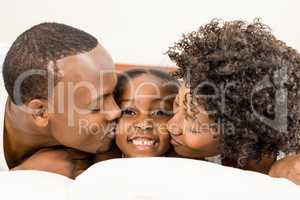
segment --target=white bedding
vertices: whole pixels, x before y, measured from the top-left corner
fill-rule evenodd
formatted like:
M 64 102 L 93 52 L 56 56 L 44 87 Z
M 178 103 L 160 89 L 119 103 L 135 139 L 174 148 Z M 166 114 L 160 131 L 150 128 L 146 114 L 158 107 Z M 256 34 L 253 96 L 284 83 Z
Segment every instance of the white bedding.
M 74 181 L 59 175 L 44 172 L 30 171 L 0 172 L 0 177 L 1 199 L 17 200 L 21 199 L 40 200 L 66 199 L 75 200 L 121 200 L 151 200 L 168 199 L 177 200 L 204 199 L 216 200 L 223 199 L 237 200 L 270 199 L 300 199 L 300 187 L 285 179 L 275 179 L 262 174 L 222 166 L 207 162 L 187 159 L 173 158 L 131 158 L 129 159 L 118 159 L 102 162 L 94 165 L 82 174 Z

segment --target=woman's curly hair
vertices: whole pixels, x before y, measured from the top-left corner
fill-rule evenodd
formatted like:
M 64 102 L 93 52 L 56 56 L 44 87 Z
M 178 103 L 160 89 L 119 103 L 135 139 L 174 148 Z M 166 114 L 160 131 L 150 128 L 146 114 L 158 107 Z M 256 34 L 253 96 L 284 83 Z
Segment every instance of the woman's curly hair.
M 240 21 L 225 21 L 215 19 L 201 27 L 196 31 L 183 35 L 183 38 L 167 51 L 168 56 L 176 63 L 179 68 L 175 74 L 178 78 L 183 78 L 190 89 L 190 94 L 195 102 L 203 104 L 207 111 L 214 111 L 209 113 L 214 120 L 222 125 L 223 130 L 219 132 L 221 141 L 221 151 L 224 157 L 235 160 L 240 167 L 246 164 L 248 160 L 260 160 L 262 155 L 283 152 L 288 153 L 296 151 L 299 147 L 300 121 L 299 99 L 300 77 L 300 57 L 297 51 L 288 46 L 273 35 L 269 27 L 256 19 L 251 23 Z

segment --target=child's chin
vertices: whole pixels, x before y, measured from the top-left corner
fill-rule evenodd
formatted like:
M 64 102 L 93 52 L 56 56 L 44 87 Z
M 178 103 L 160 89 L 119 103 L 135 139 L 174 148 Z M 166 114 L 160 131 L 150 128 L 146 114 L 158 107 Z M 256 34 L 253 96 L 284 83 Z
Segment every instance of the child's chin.
M 140 153 L 131 153 L 130 156 L 127 157 L 155 157 L 159 156 L 155 153 L 146 152 L 142 152 Z

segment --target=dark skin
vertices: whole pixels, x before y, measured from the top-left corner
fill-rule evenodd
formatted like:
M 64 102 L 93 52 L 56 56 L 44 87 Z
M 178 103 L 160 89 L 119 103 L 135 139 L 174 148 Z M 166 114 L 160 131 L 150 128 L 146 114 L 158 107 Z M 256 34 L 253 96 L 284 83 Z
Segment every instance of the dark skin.
M 276 161 L 272 167 L 269 172 L 269 175 L 276 178 L 286 178 L 298 185 L 300 185 L 300 156 L 298 153 L 297 155 L 287 156 L 284 158 L 280 160 Z
M 197 114 L 195 119 L 187 118 L 187 114 L 192 115 L 194 113 L 188 113 L 189 111 L 184 104 L 185 94 L 190 90 L 183 83 L 175 100 L 173 106 L 174 116 L 169 120 L 168 125 L 168 129 L 170 133 L 171 138 L 171 142 L 174 147 L 176 153 L 183 157 L 198 159 L 202 159 L 220 154 L 218 147 L 220 142 L 214 131 L 214 129 L 208 128 L 214 122 L 209 117 L 205 109 L 198 105 L 201 112 Z M 276 160 L 276 155 L 270 153 L 263 156 L 263 158 L 259 161 L 254 160 L 250 160 L 242 169 L 255 171 L 267 174 L 272 165 Z M 238 166 L 236 161 L 230 160 L 226 158 L 222 160 L 222 164 L 227 166 L 236 167 Z
M 51 172 L 66 176 L 70 178 L 74 179 L 88 168 L 93 162 L 91 156 L 83 152 L 73 149 L 61 147 L 57 149 L 52 147 L 53 148 L 44 148 L 38 151 L 28 158 L 23 161 L 22 164 L 12 169 L 13 170 L 35 170 Z
M 170 146 L 169 141 L 169 134 L 166 126 L 168 121 L 172 116 L 172 105 L 174 98 L 165 98 L 172 95 L 165 86 L 164 88 L 165 81 L 155 76 L 146 74 L 130 79 L 130 83 L 127 83 L 124 88 L 123 94 L 120 98 L 120 106 L 122 109 L 122 116 L 119 118 L 118 122 L 116 138 L 116 144 L 122 151 L 126 157 L 139 157 L 162 156 L 168 151 Z
M 118 123 L 116 135 L 116 144 L 114 144 L 110 151 L 102 155 L 98 154 L 95 158 L 95 162 L 98 162 L 115 158 L 119 158 L 122 156 L 122 152 L 125 157 L 147 157 L 162 156 L 177 157 L 178 155 L 171 149 L 169 150 L 170 146 L 169 141 L 169 134 L 166 128 L 167 121 L 172 117 L 172 104 L 175 96 L 170 92 L 168 88 L 163 86 L 166 82 L 160 78 L 150 74 L 144 74 L 137 77 L 130 79 L 130 81 L 125 84 L 122 96 L 119 97 L 120 106 L 123 112 L 121 117 L 118 119 Z M 157 142 L 153 145 L 147 144 L 149 145 L 143 144 L 135 145 L 129 138 L 136 140 L 144 140 L 148 141 L 154 138 Z M 172 98 L 165 98 L 169 96 Z
M 61 78 L 60 80 L 52 90 L 52 96 L 48 99 L 33 99 L 20 106 L 16 105 L 8 98 L 5 113 L 5 127 L 4 138 L 5 156 L 10 169 L 38 169 L 58 173 L 74 178 L 74 166 L 78 164 L 72 160 L 78 160 L 78 157 L 88 163 L 92 154 L 103 153 L 110 150 L 114 136 L 114 125 L 111 123 L 120 116 L 120 110 L 115 102 L 112 94 L 116 85 L 116 76 L 114 72 L 114 65 L 110 56 L 103 47 L 99 45 L 87 53 L 70 56 L 57 60 L 57 64 Z M 45 159 L 50 163 L 55 163 L 59 167 L 45 165 Z M 81 166 L 75 167 L 81 170 L 87 166 L 80 161 Z M 64 169 L 62 173 L 59 163 L 63 166 L 73 166 Z M 45 151 L 39 151 L 44 148 L 48 149 Z M 48 63 L 51 70 L 52 64 Z M 70 165 L 65 165 L 66 161 Z
M 122 158 L 122 153 L 121 151 L 114 142 L 112 145 L 112 146 L 109 151 L 108 151 L 104 153 L 99 153 L 94 155 L 93 158 L 93 163 L 97 163 L 99 162 L 108 160 L 118 158 Z

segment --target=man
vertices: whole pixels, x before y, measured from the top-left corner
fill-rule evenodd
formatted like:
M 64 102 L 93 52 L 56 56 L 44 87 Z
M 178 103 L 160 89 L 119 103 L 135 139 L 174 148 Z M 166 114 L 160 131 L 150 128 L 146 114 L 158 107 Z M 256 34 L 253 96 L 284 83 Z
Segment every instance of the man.
M 120 116 L 120 110 L 116 103 L 112 94 L 116 84 L 116 76 L 114 72 L 114 65 L 112 59 L 105 49 L 98 43 L 97 39 L 85 32 L 63 24 L 53 23 L 44 23 L 35 26 L 24 32 L 18 37 L 9 50 L 3 64 L 3 77 L 6 90 L 9 96 L 5 107 L 3 133 L 3 153 L 0 157 L 0 164 L 2 168 L 17 169 L 35 169 L 56 172 L 73 178 L 88 167 L 89 154 L 102 153 L 109 150 L 113 139 L 115 125 L 114 120 Z

